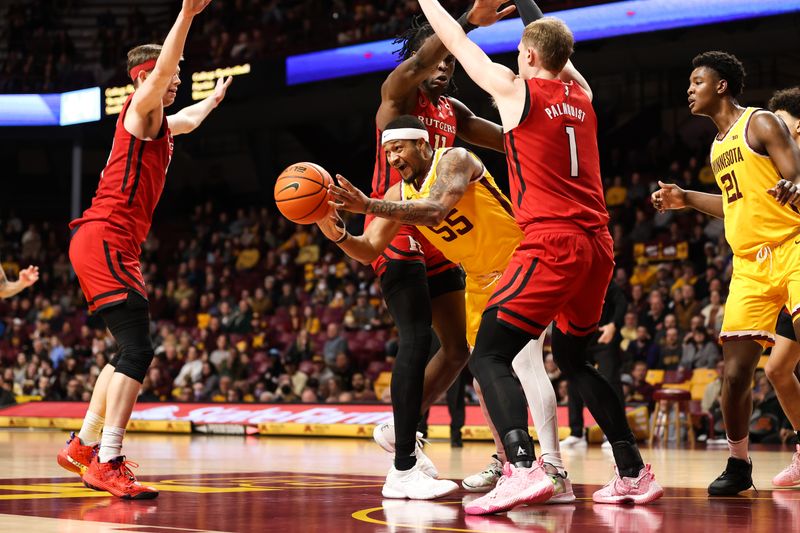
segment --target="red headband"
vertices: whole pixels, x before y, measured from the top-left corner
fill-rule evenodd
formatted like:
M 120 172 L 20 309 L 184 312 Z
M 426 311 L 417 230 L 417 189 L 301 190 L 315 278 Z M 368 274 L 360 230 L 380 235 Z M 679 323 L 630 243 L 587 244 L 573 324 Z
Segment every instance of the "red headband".
M 153 70 L 156 64 L 156 59 L 151 59 L 134 67 L 130 70 L 129 74 L 132 80 L 135 80 L 140 72 Z

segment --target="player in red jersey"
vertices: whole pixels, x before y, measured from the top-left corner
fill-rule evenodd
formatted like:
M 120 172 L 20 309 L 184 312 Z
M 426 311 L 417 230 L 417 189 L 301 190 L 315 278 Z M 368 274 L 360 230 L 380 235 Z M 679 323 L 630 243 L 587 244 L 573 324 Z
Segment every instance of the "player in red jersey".
M 569 29 L 558 19 L 547 17 L 527 25 L 518 48 L 519 75 L 490 59 L 435 0 L 420 0 L 420 5 L 437 34 L 475 82 L 495 98 L 504 130 L 514 215 L 525 235 L 484 313 L 470 366 L 480 384 L 491 419 L 502 437 L 508 461 L 501 481 L 493 491 L 465 506 L 468 514 L 501 512 L 517 505 L 548 500 L 553 492 L 552 482 L 535 459 L 527 424 L 526 402 L 511 373 L 512 359 L 530 339 L 539 337 L 548 323 L 554 319 L 553 352 L 563 373 L 575 383 L 611 443 L 618 469 L 611 483 L 593 495 L 595 503 L 649 503 L 664 493 L 641 458 L 621 402 L 611 386 L 585 358 L 587 344 L 599 323 L 605 291 L 613 271 L 613 250 L 601 181 L 596 131 L 597 127 L 590 87 L 569 60 L 575 42 Z
M 184 0 L 181 12 L 162 46 L 153 44 L 139 46 L 129 51 L 127 67 L 135 89 L 126 101 L 117 122 L 111 152 L 90 207 L 69 225 L 73 232 L 69 253 L 71 262 L 91 311 L 100 314 L 117 342 L 120 351 L 99 375 L 80 433 L 73 436 L 57 457 L 60 465 L 81 475 L 86 485 L 126 499 L 156 498 L 158 492 L 137 482 L 121 452 L 123 436 L 144 377 L 154 354 L 149 332 L 149 307 L 146 288 L 138 257 L 151 225 L 153 212 L 161 195 L 173 148 L 173 136 L 193 131 L 223 99 L 231 80 L 220 80 L 211 96 L 168 117 L 163 110 L 174 102 L 180 81 L 178 65 L 193 17 L 209 4 L 211 0 Z M 102 439 L 97 443 L 102 428 Z
M 399 331 L 399 345 L 391 383 L 394 423 L 376 426 L 374 436 L 379 445 L 395 455 L 394 464 L 387 477 L 386 486 L 392 487 L 392 493 L 414 498 L 429 497 L 440 489 L 429 490 L 439 473 L 416 444 L 415 432 L 421 415 L 450 386 L 466 364 L 469 357 L 464 306 L 464 277 L 460 268 L 449 261 L 412 226 L 404 226 L 373 265 L 380 279 L 383 295 Z M 381 134 L 386 125 L 401 115 L 416 115 L 426 126 L 434 148 L 452 146 L 457 136 L 470 143 L 503 151 L 502 131 L 498 125 L 477 117 L 462 103 L 446 95 L 456 63 L 428 25 L 414 25 L 399 41 L 403 42 L 401 53 L 403 60 L 390 74 L 381 87 L 381 103 L 376 115 L 377 145 L 372 197 L 381 198 L 390 187 L 401 181 L 400 172 L 389 164 L 380 141 Z M 472 8 L 461 17 L 461 26 L 468 30 L 479 25 L 489 25 L 513 11 L 513 6 L 497 12 L 503 0 L 477 0 Z M 432 324 L 441 343 L 441 348 L 428 363 L 428 357 L 432 339 Z

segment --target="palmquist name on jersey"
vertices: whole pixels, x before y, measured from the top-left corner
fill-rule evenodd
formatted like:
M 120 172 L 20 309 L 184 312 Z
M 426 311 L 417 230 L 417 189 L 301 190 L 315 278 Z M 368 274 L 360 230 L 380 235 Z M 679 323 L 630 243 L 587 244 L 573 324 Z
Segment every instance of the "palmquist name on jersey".
M 544 110 L 550 120 L 566 115 L 573 117 L 582 122 L 586 119 L 586 112 L 581 109 L 566 102 L 562 102 L 559 104 L 554 104 L 544 108 Z

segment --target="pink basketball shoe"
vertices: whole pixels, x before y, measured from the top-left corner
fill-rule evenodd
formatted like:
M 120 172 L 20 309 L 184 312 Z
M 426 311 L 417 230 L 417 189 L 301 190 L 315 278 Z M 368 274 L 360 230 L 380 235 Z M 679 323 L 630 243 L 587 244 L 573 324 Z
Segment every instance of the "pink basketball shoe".
M 792 461 L 783 471 L 776 475 L 772 482 L 774 486 L 783 487 L 788 487 L 795 486 L 800 484 L 800 443 L 796 447 L 796 453 L 794 453 Z
M 636 478 L 621 477 L 615 466 L 615 477 L 604 487 L 593 494 L 593 501 L 597 503 L 622 504 L 646 504 L 656 500 L 663 495 L 663 488 L 656 482 L 649 463 L 640 472 Z
M 502 477 L 498 481 L 494 489 L 485 495 L 472 501 L 465 506 L 465 514 L 474 515 L 492 514 L 506 511 L 520 505 L 545 502 L 552 497 L 554 490 L 554 483 L 551 477 L 547 475 L 540 460 L 529 468 L 518 468 L 508 462 L 504 465 Z

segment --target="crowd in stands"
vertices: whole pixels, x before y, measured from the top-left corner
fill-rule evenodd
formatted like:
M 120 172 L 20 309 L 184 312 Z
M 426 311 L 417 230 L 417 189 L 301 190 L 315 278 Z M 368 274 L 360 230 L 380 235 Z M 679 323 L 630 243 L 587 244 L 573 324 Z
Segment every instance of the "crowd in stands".
M 229 66 L 262 59 L 394 37 L 406 30 L 420 10 L 416 0 L 391 0 L 379 3 L 356 0 L 335 0 L 328 2 L 309 0 L 238 0 L 231 2 L 213 2 L 198 19 L 189 37 L 185 53 L 188 63 L 199 68 Z M 162 42 L 181 3 L 164 1 L 175 12 L 163 20 L 151 21 L 135 2 L 125 2 L 98 15 L 92 37 L 85 43 L 91 50 L 82 54 L 67 30 L 66 17 L 81 15 L 80 3 L 68 1 L 34 0 L 16 0 L 9 6 L 6 21 L 0 21 L 0 39 L 5 40 L 8 53 L 0 68 L 0 93 L 55 92 L 110 83 L 124 83 L 127 78 L 124 68 L 127 49 L 148 42 Z M 540 7 L 547 11 L 605 2 L 600 0 L 539 0 Z M 462 13 L 469 3 L 462 0 L 443 0 L 442 4 L 454 14 Z M 121 14 L 121 9 L 126 7 L 127 14 Z

